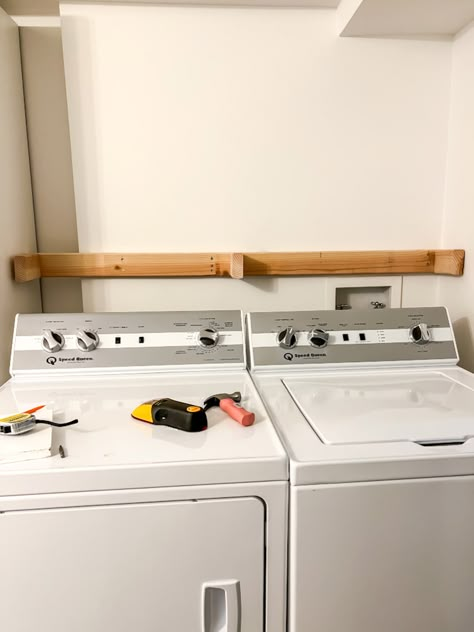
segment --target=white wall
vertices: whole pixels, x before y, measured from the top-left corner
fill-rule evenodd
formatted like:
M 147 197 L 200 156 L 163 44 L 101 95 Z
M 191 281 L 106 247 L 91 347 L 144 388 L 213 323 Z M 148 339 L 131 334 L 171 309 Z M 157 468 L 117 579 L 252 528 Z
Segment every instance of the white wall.
M 12 279 L 11 255 L 23 252 L 34 252 L 36 248 L 25 117 L 18 28 L 0 7 L 0 384 L 8 377 L 8 363 L 15 312 L 41 312 L 41 303 L 38 283 L 16 284 Z
M 456 279 L 442 279 L 440 283 L 440 302 L 449 306 L 454 323 L 463 366 L 474 372 L 474 276 L 471 260 L 474 254 L 474 90 L 474 23 L 456 38 L 453 47 L 453 62 L 447 179 L 446 194 L 446 210 L 443 237 L 444 244 L 462 243 L 466 250 L 466 266 L 464 276 Z
M 37 244 L 39 252 L 76 252 L 78 248 L 77 230 L 65 83 L 62 50 L 61 29 L 52 27 L 21 27 L 20 39 L 29 151 L 35 214 Z M 41 283 L 43 312 L 82 312 L 81 280 L 77 279 L 43 279 Z
M 62 5 L 64 54 L 68 95 L 80 249 L 84 251 L 220 251 L 417 248 L 440 246 L 446 157 L 451 50 L 450 42 L 338 38 L 336 11 L 314 10 L 78 5 Z M 215 305 L 252 307 L 322 307 L 325 280 L 313 279 L 263 279 L 240 282 L 224 279 L 124 281 L 95 281 L 84 283 L 84 309 L 184 308 Z M 412 295 L 419 290 L 435 301 L 435 283 L 419 278 L 406 280 Z

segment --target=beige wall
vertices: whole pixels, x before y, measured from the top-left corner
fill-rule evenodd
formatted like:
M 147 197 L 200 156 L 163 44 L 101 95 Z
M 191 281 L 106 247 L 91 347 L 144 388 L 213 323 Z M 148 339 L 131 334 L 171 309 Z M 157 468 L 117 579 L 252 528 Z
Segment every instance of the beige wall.
M 26 111 L 38 250 L 42 252 L 74 252 L 78 250 L 77 231 L 65 86 L 61 34 L 60 29 L 43 27 L 21 27 L 20 34 Z M 43 279 L 42 283 L 43 308 L 45 312 L 82 312 L 81 281 L 73 279 Z
M 12 255 L 22 252 L 34 252 L 36 248 L 33 209 L 25 119 L 18 28 L 0 8 L 0 213 L 0 382 L 8 377 L 8 363 L 15 312 L 41 312 L 39 283 L 17 284 L 12 280 L 11 259 Z
M 448 161 L 445 218 L 443 236 L 445 245 L 457 243 L 466 248 L 466 266 L 464 276 L 458 279 L 442 279 L 440 286 L 440 301 L 449 307 L 454 323 L 462 364 L 466 368 L 474 372 L 474 271 L 473 267 L 474 247 L 474 178 L 473 174 L 474 152 L 474 24 L 456 38 L 453 48 L 453 61 Z
M 436 247 L 441 244 L 451 60 L 451 42 L 338 38 L 336 11 L 66 4 L 61 9 L 80 249 L 86 251 L 222 251 L 417 248 Z M 286 307 L 313 308 L 326 306 L 325 279 L 267 279 L 238 282 L 228 279 L 91 281 L 84 283 L 85 309 L 178 309 L 219 306 L 252 309 Z M 421 296 L 433 303 L 437 286 L 428 278 L 408 279 L 404 285 L 411 298 Z
M 57 15 L 59 12 L 59 0 L 0 0 L 0 6 L 10 15 Z
M 303 239 L 313 248 L 432 246 L 467 247 L 474 199 L 467 170 L 472 161 L 469 139 L 473 101 L 470 74 L 474 43 L 473 30 L 462 33 L 454 42 L 421 42 L 338 40 L 332 12 L 287 12 L 279 26 L 279 13 L 238 10 L 149 8 L 173 37 L 169 44 L 170 56 L 154 57 L 159 49 L 144 48 L 138 18 L 144 7 L 130 8 L 133 19 L 108 36 L 112 23 L 108 16 L 99 24 L 102 47 L 88 41 L 89 26 L 83 21 L 81 38 L 73 44 L 81 49 L 81 57 L 69 62 L 71 105 L 76 137 L 76 175 L 79 180 L 83 249 L 166 250 L 245 248 L 245 242 L 262 247 L 300 248 Z M 40 247 L 44 250 L 77 250 L 77 244 L 60 30 L 26 27 L 21 32 L 34 193 Z M 83 283 L 87 309 L 184 309 L 193 305 L 241 306 L 245 308 L 330 307 L 325 279 L 254 279 L 237 283 L 227 279 L 94 281 Z M 406 305 L 444 302 L 454 314 L 464 365 L 474 368 L 469 295 L 470 273 L 469 249 L 464 279 L 405 277 L 401 302 Z M 79 311 L 83 304 L 78 281 L 43 280 L 46 311 Z M 57 12 L 57 1 L 0 0 L 12 14 Z M 443 220 L 443 148 L 447 147 L 448 100 L 452 96 L 446 212 Z M 187 73 L 195 55 L 196 74 L 190 73 L 196 89 L 184 102 Z M 237 79 L 243 88 L 231 103 L 226 99 Z M 274 215 L 287 219 L 285 231 L 275 226 Z M 273 177 L 266 184 L 255 177 L 266 170 Z M 299 87 L 296 116 L 289 118 L 297 102 L 289 97 Z M 226 129 L 235 141 L 230 154 Z M 246 204 L 236 204 L 237 187 Z M 194 162 L 186 155 L 202 148 Z M 199 47 L 199 29 L 208 22 Z M 68 39 L 65 53 L 76 53 Z M 249 182 L 248 160 L 255 162 Z M 450 93 L 451 53 L 453 51 L 452 88 Z M 329 174 L 332 187 L 319 179 Z M 208 229 L 218 224 L 217 239 Z M 293 138 L 282 131 L 294 127 Z M 146 102 L 149 93 L 157 108 Z M 95 181 L 100 171 L 102 189 Z M 305 168 L 314 182 L 305 179 Z M 163 213 L 163 201 L 171 208 Z

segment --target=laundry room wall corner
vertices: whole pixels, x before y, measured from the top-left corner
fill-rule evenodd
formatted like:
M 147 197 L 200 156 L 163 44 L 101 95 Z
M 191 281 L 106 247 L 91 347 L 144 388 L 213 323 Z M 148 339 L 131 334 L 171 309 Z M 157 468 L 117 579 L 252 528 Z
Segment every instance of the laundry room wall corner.
M 11 257 L 20 252 L 36 252 L 36 245 L 26 128 L 23 92 L 18 27 L 0 7 L 0 198 L 0 332 L 0 383 L 8 377 L 8 365 L 10 346 L 13 330 L 14 317 L 17 312 L 30 312 L 41 311 L 41 299 L 38 281 L 27 284 L 17 284 L 12 280 Z
M 440 278 L 439 302 L 447 305 L 450 310 L 459 347 L 461 366 L 474 372 L 474 274 L 471 259 L 474 254 L 474 179 L 471 174 L 474 161 L 474 76 L 472 70 L 474 63 L 474 22 L 458 35 L 453 44 L 453 61 L 446 189 L 445 212 L 443 234 L 443 244 L 462 243 L 466 250 L 466 263 L 463 277 L 448 279 Z
M 62 49 L 61 30 L 59 26 L 21 26 L 20 31 L 21 52 L 29 151 L 38 248 L 39 252 L 78 252 L 77 228 L 68 118 Z M 82 312 L 82 299 L 81 282 L 77 279 L 41 279 L 43 307 L 44 312 Z

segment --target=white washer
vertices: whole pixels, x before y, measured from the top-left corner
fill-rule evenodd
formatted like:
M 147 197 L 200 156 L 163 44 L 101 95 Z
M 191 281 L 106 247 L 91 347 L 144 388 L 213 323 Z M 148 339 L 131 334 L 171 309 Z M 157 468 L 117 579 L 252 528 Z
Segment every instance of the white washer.
M 290 456 L 289 632 L 473 632 L 474 623 L 474 376 L 456 366 L 458 357 L 451 325 L 445 308 L 277 313 L 253 313 L 249 315 L 250 359 L 254 380 Z
M 12 379 L 0 389 L 0 417 L 46 404 L 59 422 L 78 417 L 78 425 L 53 431 L 52 457 L 0 465 L 0 565 L 1 629 L 13 632 L 94 632 L 139 630 L 143 632 L 283 632 L 286 626 L 286 570 L 287 458 L 245 367 L 241 312 L 210 311 L 190 313 L 173 313 L 24 315 L 17 317 L 11 365 Z M 243 428 L 217 407 L 208 411 L 209 429 L 194 434 L 131 419 L 131 412 L 140 403 L 163 396 L 199 405 L 211 393 L 242 391 L 242 405 L 256 413 L 255 425 Z M 0 442 L 8 442 L 12 437 L 0 436 Z

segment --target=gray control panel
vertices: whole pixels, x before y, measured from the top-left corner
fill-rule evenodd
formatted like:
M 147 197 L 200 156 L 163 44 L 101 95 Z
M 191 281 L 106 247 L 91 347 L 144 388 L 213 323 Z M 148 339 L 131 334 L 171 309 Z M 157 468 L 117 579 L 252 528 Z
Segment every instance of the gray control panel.
M 442 307 L 407 308 L 376 310 L 347 310 L 280 312 L 257 312 L 248 314 L 248 324 L 251 367 L 291 367 L 303 365 L 328 365 L 353 364 L 429 362 L 443 364 L 457 364 L 458 358 L 453 332 L 446 308 Z
M 114 370 L 139 368 L 158 369 L 207 366 L 244 366 L 245 361 L 242 313 L 238 311 L 200 311 L 196 312 L 166 312 L 63 314 L 30 314 L 17 316 L 13 344 L 11 368 L 12 375 L 29 372 L 67 372 L 95 370 Z

